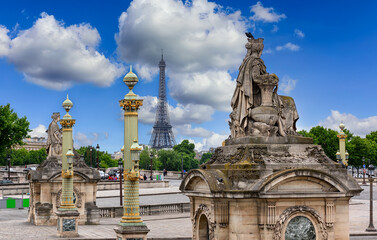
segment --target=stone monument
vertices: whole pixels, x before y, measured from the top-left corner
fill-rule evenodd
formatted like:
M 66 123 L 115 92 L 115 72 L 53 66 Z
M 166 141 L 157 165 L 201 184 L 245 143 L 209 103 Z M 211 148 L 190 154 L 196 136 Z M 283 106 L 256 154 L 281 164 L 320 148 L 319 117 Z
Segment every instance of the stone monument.
M 192 170 L 186 175 L 179 188 L 190 198 L 194 240 L 215 239 L 235 239 L 239 240 L 248 239 L 262 240 L 267 239 L 279 240 L 314 239 L 320 240 L 349 239 L 349 201 L 352 196 L 357 195 L 362 191 L 358 184 L 341 165 L 328 158 L 321 147 L 313 144 L 313 139 L 303 137 L 296 133 L 296 122 L 298 118 L 294 100 L 290 97 L 277 95 L 277 91 L 279 78 L 274 74 L 269 74 L 263 61 L 260 57 L 263 49 L 263 39 L 256 39 L 248 32 L 247 53 L 240 67 L 235 91 L 231 101 L 232 111 L 229 122 L 231 134 L 222 147 L 218 147 L 210 160 L 198 169 Z
M 69 149 L 63 149 L 63 142 L 62 137 L 64 129 L 59 128 L 60 113 L 53 113 L 51 122 L 48 129 L 48 138 L 46 147 L 48 155 L 47 159 L 34 171 L 30 171 L 27 177 L 30 185 L 30 206 L 28 216 L 28 221 L 36 225 L 57 225 L 57 211 L 62 205 L 62 199 L 67 200 L 62 188 L 62 154 L 66 155 Z M 69 179 L 71 184 L 73 184 L 73 203 L 72 208 L 77 209 L 78 215 L 77 224 L 99 224 L 99 210 L 96 203 L 97 182 L 101 179 L 97 170 L 88 167 L 78 153 L 72 147 L 74 143 L 70 139 L 71 152 L 68 156 L 73 158 L 72 162 L 73 174 Z

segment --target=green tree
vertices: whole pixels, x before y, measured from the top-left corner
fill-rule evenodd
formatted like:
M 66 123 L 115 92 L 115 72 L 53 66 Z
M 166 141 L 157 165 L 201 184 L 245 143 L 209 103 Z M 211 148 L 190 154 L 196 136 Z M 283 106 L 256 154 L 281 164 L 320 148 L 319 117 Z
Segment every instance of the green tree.
M 97 152 L 99 153 L 99 156 L 100 168 L 102 168 L 117 167 L 118 165 L 118 161 L 120 160 L 112 159 L 110 154 L 101 152 Z
M 199 162 L 196 158 L 195 160 L 195 154 L 196 156 L 194 149 L 195 149 L 195 145 L 187 140 L 183 140 L 181 143 L 174 146 L 173 149 L 178 155 L 180 160 L 184 159 L 183 160 L 183 167 L 185 171 L 192 169 L 198 168 L 199 164 Z
M 161 162 L 160 170 L 165 169 L 169 171 L 176 171 L 181 169 L 181 161 L 176 151 L 172 150 L 160 150 L 158 153 L 158 157 L 160 162 Z
M 365 159 L 370 159 L 372 164 L 376 164 L 377 150 L 377 143 L 367 138 L 362 138 L 358 136 L 354 136 L 348 144 L 347 146 L 347 150 L 349 154 L 349 165 L 352 165 L 358 167 L 362 166 L 362 158 L 365 157 Z M 365 164 L 369 164 L 366 161 Z
M 326 155 L 333 160 L 336 161 L 336 152 L 338 151 L 339 147 L 339 140 L 337 136 L 338 132 L 334 130 L 325 128 L 321 126 L 317 126 L 312 128 L 311 128 L 309 132 L 308 132 L 304 130 L 299 131 L 298 133 L 305 137 L 309 137 L 313 138 L 313 143 L 316 144 L 321 145 Z
M 1 166 L 5 164 L 5 157 L 8 151 L 10 151 L 11 147 L 18 144 L 20 145 L 24 144 L 23 139 L 27 137 L 30 131 L 29 127 L 29 123 L 27 120 L 26 116 L 19 118 L 17 114 L 11 109 L 10 104 L 5 105 L 0 105 L 0 162 Z
M 27 151 L 26 149 L 22 148 L 17 150 L 12 150 L 11 155 L 11 164 L 20 166 L 31 164 L 39 164 L 43 162 L 47 157 L 46 149 L 44 148 L 43 148 L 39 150 L 35 150 Z
M 213 153 L 211 152 L 206 152 L 208 153 L 204 153 L 201 158 L 200 163 L 201 164 L 205 163 L 212 157 Z
M 76 152 L 84 156 L 84 160 L 86 164 L 90 167 L 96 167 L 96 165 L 97 151 L 95 147 L 91 146 L 83 146 L 76 150 Z M 100 151 L 99 154 L 98 152 L 99 156 L 100 156 Z
M 366 139 L 373 141 L 377 143 L 377 131 L 374 131 L 370 132 L 370 133 L 366 135 Z

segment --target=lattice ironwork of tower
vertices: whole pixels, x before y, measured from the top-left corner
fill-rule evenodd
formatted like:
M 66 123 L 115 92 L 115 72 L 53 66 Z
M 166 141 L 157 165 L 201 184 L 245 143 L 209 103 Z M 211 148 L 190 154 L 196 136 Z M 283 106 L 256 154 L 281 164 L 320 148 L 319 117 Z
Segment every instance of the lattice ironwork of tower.
M 159 97 L 157 106 L 155 123 L 149 145 L 155 149 L 172 148 L 176 144 L 169 118 L 167 101 L 166 100 L 166 90 L 165 71 L 166 65 L 162 55 L 161 61 L 159 63 L 160 72 L 159 85 Z

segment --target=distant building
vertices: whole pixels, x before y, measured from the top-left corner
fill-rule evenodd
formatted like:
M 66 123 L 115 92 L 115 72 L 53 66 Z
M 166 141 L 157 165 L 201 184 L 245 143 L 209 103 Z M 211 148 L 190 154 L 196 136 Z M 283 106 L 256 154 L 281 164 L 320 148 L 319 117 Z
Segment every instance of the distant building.
M 24 148 L 25 149 L 28 151 L 35 150 L 39 150 L 42 148 L 46 148 L 47 140 L 46 138 L 42 137 L 34 137 L 30 138 L 27 138 L 23 139 L 24 145 L 16 145 L 12 148 L 16 150 Z

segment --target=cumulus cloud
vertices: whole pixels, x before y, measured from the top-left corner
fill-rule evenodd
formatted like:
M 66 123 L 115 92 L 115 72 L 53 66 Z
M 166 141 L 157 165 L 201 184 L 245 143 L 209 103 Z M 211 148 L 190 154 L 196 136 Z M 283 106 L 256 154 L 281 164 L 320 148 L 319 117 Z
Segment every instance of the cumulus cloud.
M 182 125 L 190 123 L 202 123 L 211 120 L 211 117 L 215 110 L 211 107 L 206 105 L 186 104 L 188 105 L 178 104 L 174 107 L 168 104 L 170 122 L 173 126 Z M 143 105 L 139 111 L 139 122 L 146 124 L 154 124 L 155 120 L 155 117 L 158 101 L 157 97 L 151 96 L 143 97 L 144 101 Z
M 373 116 L 366 118 L 359 118 L 352 114 L 348 113 L 340 113 L 339 111 L 335 110 L 331 110 L 331 115 L 329 116 L 324 120 L 319 123 L 319 125 L 339 131 L 339 125 L 342 121 L 344 123 L 347 129 L 351 131 L 354 135 L 358 135 L 362 137 L 366 137 L 364 136 L 372 131 L 376 131 L 377 129 L 377 116 Z
M 227 139 L 229 135 L 223 135 L 213 132 L 212 131 L 211 136 L 202 139 L 204 140 L 197 142 L 191 139 L 189 139 L 190 142 L 195 144 L 195 149 L 198 151 L 207 150 L 212 147 L 215 148 L 221 146 L 223 141 Z
M 283 76 L 282 80 L 279 84 L 279 90 L 283 92 L 284 94 L 288 94 L 295 88 L 297 81 L 297 80 L 291 78 L 287 75 L 286 75 L 284 76 Z
M 286 43 L 285 45 L 281 46 L 277 46 L 276 49 L 278 51 L 285 50 L 296 51 L 300 50 L 300 47 L 297 45 L 290 42 Z
M 15 65 L 18 70 L 24 73 L 26 80 L 51 89 L 62 90 L 66 89 L 76 83 L 92 83 L 99 86 L 108 86 L 124 72 L 123 67 L 109 61 L 103 54 L 99 53 L 96 49 L 101 39 L 97 30 L 90 25 L 85 23 L 77 25 L 65 26 L 63 22 L 56 20 L 53 15 L 42 13 L 41 16 L 30 29 L 20 31 L 16 37 L 10 40 L 10 47 L 6 55 L 8 60 Z M 0 32 L 0 40 L 4 31 L 4 27 Z M 0 42 L 0 48 L 4 44 Z
M 171 95 L 179 102 L 183 104 L 191 103 L 208 105 L 219 110 L 229 110 L 228 106 L 234 85 L 229 89 L 232 82 L 228 71 L 235 70 L 242 61 L 245 51 L 244 45 L 246 41 L 244 34 L 247 28 L 247 20 L 242 17 L 240 11 L 231 12 L 225 11 L 218 4 L 204 0 L 195 0 L 191 2 L 170 0 L 152 1 L 134 0 L 126 12 L 122 13 L 119 19 L 119 33 L 115 36 L 118 46 L 118 51 L 121 58 L 127 62 L 134 62 L 139 64 L 144 76 L 151 77 L 157 72 L 149 69 L 155 69 L 161 57 L 160 48 L 164 48 L 164 56 L 169 72 L 169 86 Z M 200 86 L 194 87 L 199 82 Z M 186 90 L 189 85 L 190 91 Z M 227 107 L 222 106 L 223 102 Z
M 10 37 L 8 35 L 9 30 L 5 27 L 1 25 L 0 26 L 0 57 L 5 56 L 8 54 L 11 40 L 10 41 Z
M 286 15 L 284 14 L 279 14 L 274 11 L 274 8 L 271 7 L 267 8 L 263 7 L 262 3 L 259 0 L 256 4 L 251 7 L 250 12 L 255 14 L 249 18 L 253 19 L 251 20 L 258 21 L 267 22 L 269 23 L 278 22 L 281 20 L 286 18 Z
M 295 36 L 299 37 L 300 38 L 304 38 L 305 36 L 305 35 L 301 30 L 297 29 L 295 29 L 294 32 Z
M 214 134 L 210 131 L 206 129 L 200 127 L 194 128 L 193 129 L 191 124 L 185 124 L 181 126 L 179 126 L 177 127 L 175 135 L 179 134 L 184 136 L 193 137 L 209 137 L 213 135 Z
M 215 109 L 223 111 L 231 111 L 230 104 L 231 98 L 236 85 L 235 80 L 233 80 L 228 72 L 224 71 L 208 71 L 201 73 L 172 73 L 171 78 L 176 80 L 169 81 L 170 94 L 181 103 L 192 103 L 212 106 Z
M 137 73 L 139 78 L 148 82 L 152 81 L 153 76 L 157 74 L 159 71 L 158 67 L 157 66 L 151 67 L 147 65 L 136 64 L 135 67 L 135 69 Z
M 47 138 L 47 134 L 46 131 L 47 129 L 45 125 L 41 124 L 39 124 L 35 129 L 34 127 L 30 133 L 29 132 L 30 137 L 42 137 Z
M 82 146 L 90 146 L 94 144 L 97 141 L 103 140 L 108 138 L 109 135 L 108 132 L 101 133 L 95 132 L 89 133 L 91 134 L 86 134 L 81 132 L 77 132 L 75 135 L 74 140 L 74 144 L 76 148 L 78 148 Z

